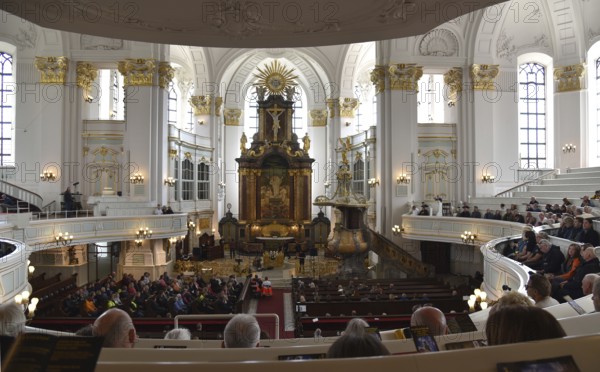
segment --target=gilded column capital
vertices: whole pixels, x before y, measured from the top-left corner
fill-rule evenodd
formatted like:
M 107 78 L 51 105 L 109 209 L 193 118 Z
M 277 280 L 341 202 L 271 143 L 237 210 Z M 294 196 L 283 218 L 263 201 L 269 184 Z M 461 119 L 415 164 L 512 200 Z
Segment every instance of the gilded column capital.
M 190 96 L 189 102 L 194 109 L 194 115 L 198 116 L 199 115 L 210 115 L 212 110 L 211 111 L 212 95 L 202 95 L 200 96 Z
M 219 96 L 218 95 L 215 99 L 215 115 L 217 116 L 221 116 L 223 101 L 223 97 Z
M 127 59 L 118 63 L 118 70 L 124 77 L 124 86 L 151 86 L 152 84 L 156 63 L 154 59 L 143 59 Z
M 335 118 L 339 109 L 339 99 L 333 98 L 331 98 L 326 100 L 326 104 L 329 112 L 329 117 L 331 118 Z
M 385 72 L 386 66 L 382 65 L 375 65 L 374 69 L 370 72 L 370 77 L 371 81 L 375 87 L 375 94 L 379 94 L 385 90 Z
M 65 84 L 66 80 L 66 75 L 68 71 L 68 58 L 63 56 L 55 57 L 52 56 L 48 57 L 35 57 L 34 66 L 40 71 L 41 75 L 40 83 L 44 84 Z
M 499 72 L 499 65 L 473 64 L 470 71 L 473 86 L 473 90 L 482 90 L 491 91 L 495 90 L 495 84 L 494 80 L 497 76 Z
M 448 106 L 454 106 L 458 100 L 458 93 L 462 92 L 463 86 L 462 81 L 463 77 L 463 73 L 462 68 L 456 67 L 451 69 L 444 74 L 444 82 L 448 87 Z
M 388 71 L 390 75 L 390 88 L 393 90 L 418 91 L 418 80 L 423 76 L 423 67 L 415 64 L 394 64 L 389 66 Z
M 178 154 L 178 150 L 173 148 L 169 148 L 169 154 L 170 158 L 174 159 L 177 158 Z
M 160 62 L 159 65 L 158 69 L 159 77 L 159 87 L 166 90 L 173 79 L 175 75 L 175 69 L 171 66 L 169 62 Z
M 92 64 L 88 62 L 77 62 L 76 69 L 76 75 L 77 86 L 83 89 L 83 95 L 85 100 L 89 101 L 93 99 L 90 94 L 92 84 L 96 79 L 98 75 L 98 69 Z
M 558 83 L 557 92 L 561 92 L 574 91 L 581 90 L 581 83 L 583 75 L 585 71 L 585 63 L 581 63 L 567 66 L 557 67 L 554 70 L 554 78 Z
M 228 126 L 239 126 L 240 124 L 240 118 L 242 113 L 242 109 L 225 108 L 224 111 L 224 124 Z
M 315 127 L 321 127 L 326 126 L 327 122 L 327 110 L 323 109 L 313 109 L 315 110 L 310 110 L 309 114 L 311 118 L 312 126 Z
M 358 99 L 357 98 L 349 97 L 339 98 L 340 112 L 340 117 L 344 117 L 353 118 L 355 117 L 355 113 L 360 103 Z

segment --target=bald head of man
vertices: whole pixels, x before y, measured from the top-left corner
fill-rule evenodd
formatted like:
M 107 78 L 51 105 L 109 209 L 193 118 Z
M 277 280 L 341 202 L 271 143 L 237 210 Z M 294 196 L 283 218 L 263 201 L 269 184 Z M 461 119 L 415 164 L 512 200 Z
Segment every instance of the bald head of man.
M 104 337 L 103 347 L 112 348 L 133 348 L 137 338 L 136 331 L 129 315 L 125 311 L 115 308 L 113 308 L 106 311 L 95 320 L 93 327 L 93 332 L 94 336 Z
M 435 336 L 436 335 L 444 335 L 448 333 L 448 329 L 445 316 L 442 311 L 434 307 L 426 306 L 418 309 L 414 312 L 411 318 L 411 327 L 415 327 L 424 326 L 428 327 L 431 334 Z

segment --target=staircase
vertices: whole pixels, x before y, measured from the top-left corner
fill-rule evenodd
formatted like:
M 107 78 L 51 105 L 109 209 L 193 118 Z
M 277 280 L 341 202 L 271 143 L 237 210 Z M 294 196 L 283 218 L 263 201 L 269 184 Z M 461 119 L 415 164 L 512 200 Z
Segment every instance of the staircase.
M 388 264 L 396 266 L 398 271 L 406 273 L 408 278 L 418 278 L 435 277 L 435 267 L 418 260 L 403 249 L 382 235 L 370 229 L 368 229 L 371 250 L 380 256 L 380 258 L 385 260 L 387 265 Z
M 0 193 L 8 195 L 17 200 L 17 204 L 11 208 L 8 208 L 7 212 L 12 213 L 21 213 L 41 211 L 43 200 L 41 196 L 35 193 L 8 182 L 0 180 Z
M 569 169 L 564 173 L 549 173 L 539 179 L 529 181 L 503 192 L 498 194 L 494 197 L 485 197 L 471 198 L 470 205 L 478 205 L 482 213 L 488 208 L 495 210 L 499 208 L 500 203 L 504 203 L 508 206 L 511 204 L 516 204 L 520 210 L 525 210 L 525 204 L 528 204 L 531 197 L 534 195 L 539 202 L 542 210 L 546 204 L 563 204 L 562 200 L 565 196 L 575 205 L 580 205 L 580 198 L 586 195 L 593 197 L 595 190 L 600 190 L 600 167 L 590 167 L 588 168 L 579 168 Z
M 562 202 L 562 198 L 566 197 L 575 204 L 579 204 L 576 201 L 585 195 L 592 196 L 596 190 L 600 189 L 600 167 L 592 168 L 580 168 L 567 170 L 567 173 L 561 174 L 557 174 L 554 179 L 541 180 L 541 184 L 528 186 L 527 191 L 514 193 L 514 197 L 530 197 L 533 195 L 541 202 L 548 200 L 555 201 L 551 204 Z

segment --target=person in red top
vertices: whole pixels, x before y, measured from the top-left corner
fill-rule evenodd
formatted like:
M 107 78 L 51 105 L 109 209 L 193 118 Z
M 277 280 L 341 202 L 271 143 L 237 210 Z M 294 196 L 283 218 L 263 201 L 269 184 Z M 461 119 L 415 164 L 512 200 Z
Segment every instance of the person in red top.
M 273 293 L 272 288 L 272 284 L 268 277 L 265 277 L 265 279 L 262 284 L 263 292 L 263 296 L 272 296 Z

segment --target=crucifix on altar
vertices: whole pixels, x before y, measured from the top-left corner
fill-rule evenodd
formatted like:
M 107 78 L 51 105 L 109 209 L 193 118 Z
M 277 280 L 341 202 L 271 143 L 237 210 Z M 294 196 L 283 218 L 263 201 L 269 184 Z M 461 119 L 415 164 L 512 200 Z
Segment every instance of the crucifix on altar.
M 273 141 L 276 142 L 278 141 L 278 132 L 281 127 L 280 122 L 280 117 L 286 110 L 282 108 L 279 108 L 277 104 L 275 104 L 273 108 L 269 109 L 267 109 L 267 111 L 270 115 L 272 119 L 272 123 Z

